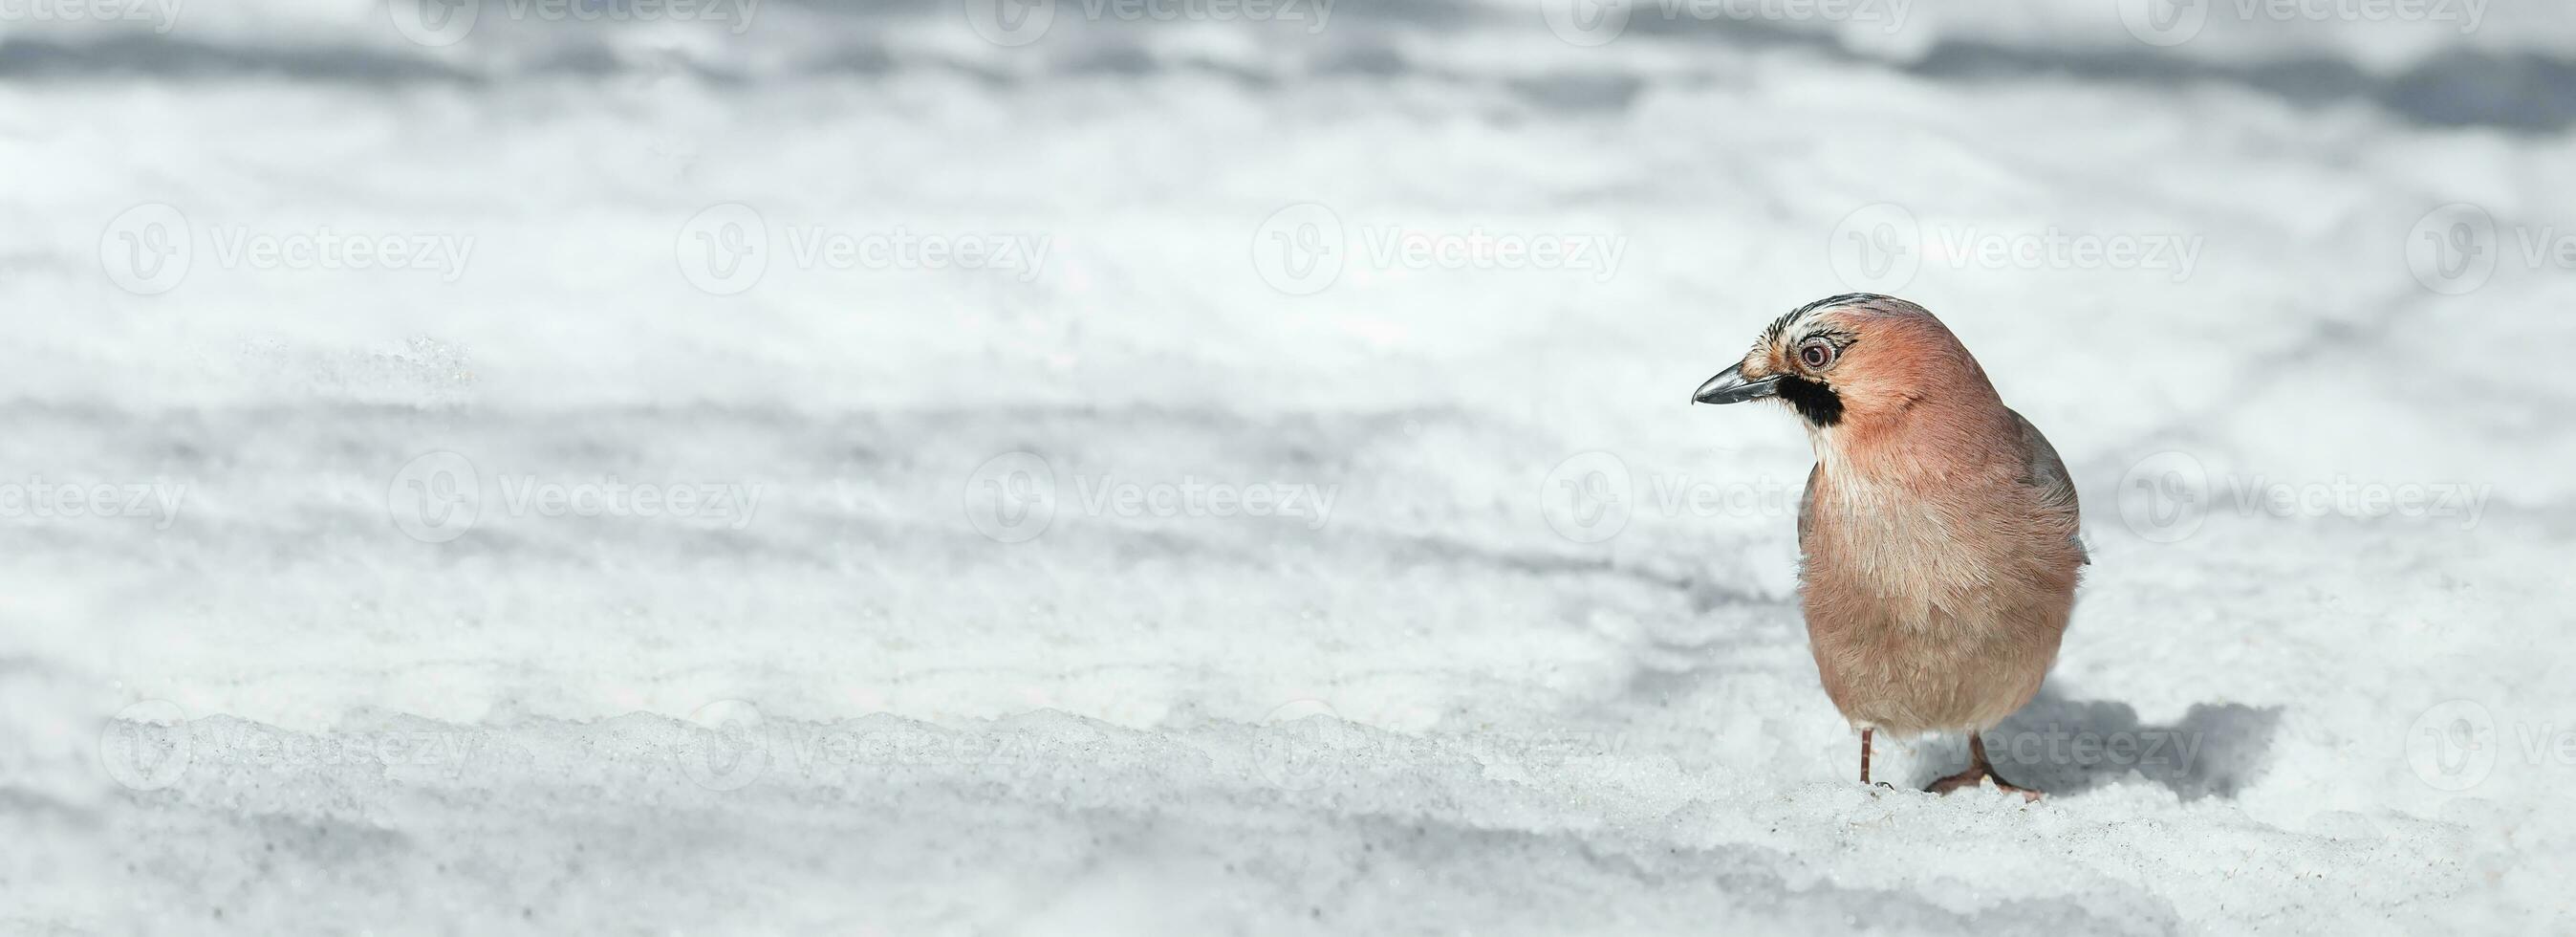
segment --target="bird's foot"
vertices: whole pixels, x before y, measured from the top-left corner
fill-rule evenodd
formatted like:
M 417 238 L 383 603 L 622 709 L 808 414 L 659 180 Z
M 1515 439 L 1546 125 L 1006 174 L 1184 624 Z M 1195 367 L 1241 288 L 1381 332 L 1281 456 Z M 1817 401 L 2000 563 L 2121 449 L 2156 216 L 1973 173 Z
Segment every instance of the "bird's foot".
M 1998 791 L 2020 794 L 2026 802 L 2035 802 L 2045 796 L 2043 792 L 2011 784 L 1984 766 L 1972 766 L 1964 771 L 1938 779 L 1924 789 L 1928 792 L 1945 795 L 1957 790 L 1990 787 Z

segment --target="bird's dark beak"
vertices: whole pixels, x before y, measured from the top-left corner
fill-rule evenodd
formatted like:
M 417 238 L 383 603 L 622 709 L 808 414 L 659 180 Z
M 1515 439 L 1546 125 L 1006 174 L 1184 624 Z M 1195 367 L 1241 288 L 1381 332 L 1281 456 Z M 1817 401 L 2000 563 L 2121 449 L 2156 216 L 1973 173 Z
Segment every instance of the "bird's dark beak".
M 1694 394 L 1693 400 L 1698 403 L 1728 404 L 1772 396 L 1777 393 L 1778 375 L 1748 381 L 1742 374 L 1742 367 L 1740 363 L 1726 369 L 1703 383 Z

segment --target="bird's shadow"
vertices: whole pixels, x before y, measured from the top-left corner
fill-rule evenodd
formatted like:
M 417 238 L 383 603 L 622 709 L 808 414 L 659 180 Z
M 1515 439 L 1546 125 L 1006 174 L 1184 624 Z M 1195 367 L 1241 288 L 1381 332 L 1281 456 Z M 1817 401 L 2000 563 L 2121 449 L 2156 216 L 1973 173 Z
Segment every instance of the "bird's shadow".
M 2055 686 L 2047 686 L 2024 708 L 1984 735 L 1988 753 L 1997 773 L 2016 784 L 2059 795 L 2073 795 L 2125 779 L 2133 772 L 2175 792 L 2184 802 L 2212 796 L 2231 799 L 2264 771 L 2282 709 L 2231 703 L 2194 703 L 2180 720 L 2170 725 L 2144 725 L 2131 705 L 2114 701 L 2068 699 Z M 1945 738 L 1927 745 L 1917 767 L 1917 787 L 1967 764 L 1966 739 Z

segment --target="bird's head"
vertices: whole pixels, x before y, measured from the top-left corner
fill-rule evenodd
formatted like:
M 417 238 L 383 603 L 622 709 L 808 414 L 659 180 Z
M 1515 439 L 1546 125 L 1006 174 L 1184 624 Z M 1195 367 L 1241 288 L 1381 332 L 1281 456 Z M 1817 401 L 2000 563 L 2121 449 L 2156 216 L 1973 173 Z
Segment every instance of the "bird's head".
M 1872 294 L 1841 294 L 1801 306 L 1771 323 L 1743 359 L 1704 382 L 1693 395 L 1694 402 L 1721 404 L 1768 398 L 1785 401 L 1812 429 L 1824 430 L 1855 424 L 1886 426 L 1927 402 L 1977 403 L 1994 400 L 1994 392 L 1979 366 L 1947 328 L 1920 306 L 1902 299 Z

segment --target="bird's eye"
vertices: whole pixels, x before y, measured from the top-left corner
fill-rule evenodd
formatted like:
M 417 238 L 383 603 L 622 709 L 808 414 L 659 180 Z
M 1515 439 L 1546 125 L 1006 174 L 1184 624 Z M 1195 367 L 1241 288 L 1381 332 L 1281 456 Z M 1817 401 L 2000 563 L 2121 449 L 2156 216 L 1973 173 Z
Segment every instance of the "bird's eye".
M 1836 352 L 1831 343 L 1821 340 L 1813 340 L 1800 347 L 1799 354 L 1801 363 L 1811 370 L 1821 370 L 1833 362 Z

